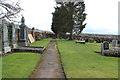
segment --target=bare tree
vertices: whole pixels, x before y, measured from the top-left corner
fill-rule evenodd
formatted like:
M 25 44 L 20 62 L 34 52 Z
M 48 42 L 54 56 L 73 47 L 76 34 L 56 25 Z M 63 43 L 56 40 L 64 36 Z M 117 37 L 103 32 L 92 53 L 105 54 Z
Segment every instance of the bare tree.
M 5 19 L 12 20 L 13 18 L 17 18 L 19 16 L 16 14 L 21 13 L 19 12 L 23 9 L 21 9 L 19 1 L 15 2 L 12 2 L 11 0 L 0 0 L 0 19 L 7 18 Z

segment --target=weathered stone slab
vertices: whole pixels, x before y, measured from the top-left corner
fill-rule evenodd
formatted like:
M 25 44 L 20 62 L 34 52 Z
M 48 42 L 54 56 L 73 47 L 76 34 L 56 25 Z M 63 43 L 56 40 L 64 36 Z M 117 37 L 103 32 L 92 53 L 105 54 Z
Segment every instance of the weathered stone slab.
M 17 43 L 16 36 L 16 31 L 15 26 L 16 25 L 12 24 L 12 47 L 13 49 L 17 47 Z
M 28 34 L 28 38 L 30 42 L 31 43 L 35 42 L 35 40 L 32 35 L 33 34 Z
M 112 40 L 112 47 L 117 47 L 118 43 L 118 40 Z
M 2 23 L 2 37 L 3 49 L 3 53 L 11 52 L 11 49 L 9 45 L 8 36 L 8 31 L 6 19 L 5 21 L 3 18 Z

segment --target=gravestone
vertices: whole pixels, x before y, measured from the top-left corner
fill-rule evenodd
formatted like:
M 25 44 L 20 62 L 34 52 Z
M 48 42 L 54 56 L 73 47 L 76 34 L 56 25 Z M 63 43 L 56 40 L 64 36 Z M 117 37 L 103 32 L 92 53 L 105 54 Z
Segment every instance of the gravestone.
M 7 22 L 4 18 L 2 21 L 2 37 L 3 49 L 3 53 L 11 52 L 11 49 L 9 45 L 8 34 Z
M 33 34 L 28 34 L 28 38 L 30 42 L 31 43 L 35 42 L 35 40 L 32 35 Z
M 104 51 L 109 50 L 109 43 L 106 41 L 105 40 L 102 44 L 101 49 L 102 55 L 104 55 Z
M 112 40 L 112 47 L 117 47 L 118 43 L 118 40 Z
M 25 24 L 25 20 L 23 16 L 21 20 L 20 31 L 20 37 L 18 43 L 19 41 L 19 46 L 28 46 L 28 29 L 26 25 Z
M 106 41 L 104 41 L 103 44 L 103 48 L 104 50 L 108 50 L 109 48 L 109 43 Z
M 12 35 L 11 33 L 12 37 L 12 47 L 13 49 L 17 47 L 17 43 L 16 36 L 16 31 L 15 26 L 12 22 Z

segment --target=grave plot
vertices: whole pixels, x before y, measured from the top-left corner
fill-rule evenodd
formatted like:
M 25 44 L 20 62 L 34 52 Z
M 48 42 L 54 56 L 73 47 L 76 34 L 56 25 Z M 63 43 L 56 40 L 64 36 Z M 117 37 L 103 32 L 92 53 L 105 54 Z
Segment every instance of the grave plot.
M 85 44 L 85 41 L 76 41 L 75 43 L 81 44 Z
M 112 40 L 112 47 L 110 47 L 108 42 L 106 41 L 103 42 L 101 48 L 101 54 L 105 56 L 111 56 L 116 57 L 120 57 L 120 49 L 118 45 L 118 41 L 116 40 Z
M 35 47 L 29 46 L 25 46 L 23 47 L 19 47 L 15 49 L 14 49 L 11 51 L 15 53 L 16 52 L 29 52 L 38 53 L 42 53 L 45 49 L 45 47 Z

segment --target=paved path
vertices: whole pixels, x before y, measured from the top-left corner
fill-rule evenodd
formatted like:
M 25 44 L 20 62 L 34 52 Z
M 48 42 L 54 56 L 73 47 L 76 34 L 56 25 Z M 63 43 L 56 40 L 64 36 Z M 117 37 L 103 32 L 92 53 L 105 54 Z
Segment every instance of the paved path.
M 30 77 L 31 78 L 65 78 L 65 76 L 61 65 L 60 58 L 60 57 L 56 48 L 55 47 L 56 43 L 55 40 L 51 40 L 51 41 L 47 48 L 43 53 L 40 61 L 36 67 L 35 71 L 34 71 Z

